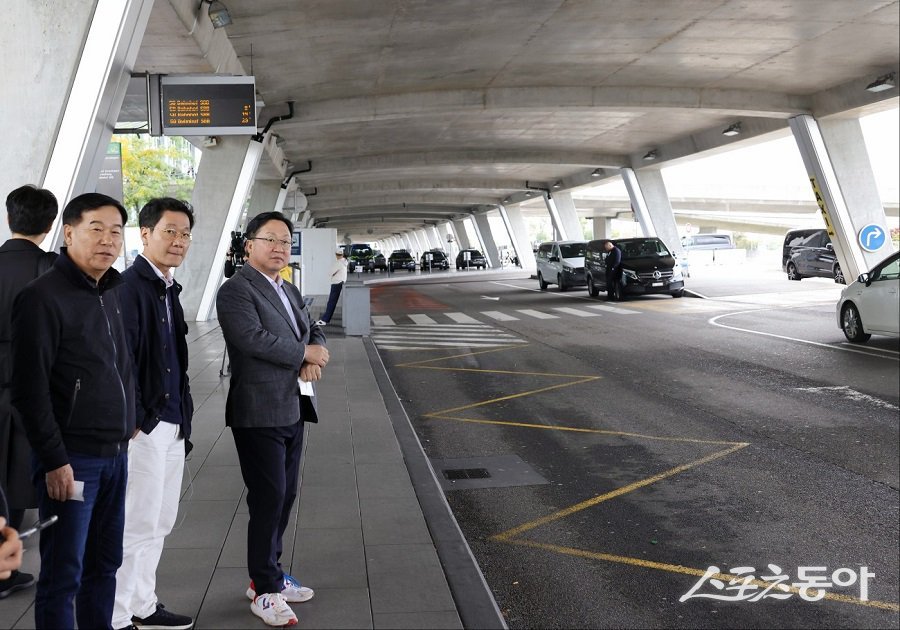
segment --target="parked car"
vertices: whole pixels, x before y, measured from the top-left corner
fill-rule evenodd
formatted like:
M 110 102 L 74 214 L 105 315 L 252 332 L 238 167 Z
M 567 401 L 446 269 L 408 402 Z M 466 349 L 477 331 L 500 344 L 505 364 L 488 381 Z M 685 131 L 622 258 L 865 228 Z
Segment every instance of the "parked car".
M 900 252 L 895 252 L 869 271 L 860 275 L 857 280 L 842 290 L 836 309 L 837 322 L 848 340 L 855 343 L 863 343 L 869 340 L 872 334 L 900 336 L 900 311 L 898 307 L 900 296 Z
M 804 277 L 820 277 L 833 278 L 836 283 L 845 284 L 845 279 L 828 234 L 824 228 L 817 229 L 795 229 L 787 231 L 783 245 L 782 266 L 789 280 L 799 281 Z
M 348 271 L 352 272 L 355 271 L 357 266 L 361 268 L 364 272 L 370 270 L 368 264 L 374 254 L 370 245 L 363 243 L 354 243 L 349 246 L 348 261 Z
M 448 270 L 450 266 L 449 259 L 446 253 L 441 250 L 433 249 L 422 254 L 420 262 L 420 268 L 424 270 L 425 269 Z M 430 254 L 431 260 L 427 260 Z
M 407 250 L 394 250 L 388 257 L 387 265 L 389 271 L 393 271 L 401 269 L 406 269 L 411 272 L 415 271 L 416 267 L 415 259 L 412 256 Z
M 474 268 L 485 269 L 487 265 L 487 261 L 484 255 L 479 250 L 470 248 L 459 251 L 454 262 L 457 270 L 469 268 Z M 468 262 L 466 259 L 466 254 L 468 254 Z
M 540 289 L 545 290 L 549 284 L 556 284 L 561 292 L 575 286 L 582 286 L 586 284 L 584 264 L 587 241 L 573 241 L 551 241 L 540 244 L 536 255 L 537 277 Z
M 379 250 L 373 250 L 373 256 L 369 259 L 367 267 L 370 272 L 373 272 L 377 269 L 383 270 L 387 270 L 387 262 L 385 257 L 383 253 Z
M 606 281 L 606 263 L 607 253 L 603 246 L 608 239 L 593 240 L 588 242 L 585 252 L 585 264 L 586 282 L 589 294 L 593 297 L 597 296 L 601 290 L 607 291 L 611 297 L 623 297 L 628 295 L 657 294 L 667 293 L 676 298 L 682 297 L 684 290 L 684 279 L 681 267 L 662 240 L 657 237 L 644 237 L 613 240 L 622 252 L 622 285 L 608 287 Z

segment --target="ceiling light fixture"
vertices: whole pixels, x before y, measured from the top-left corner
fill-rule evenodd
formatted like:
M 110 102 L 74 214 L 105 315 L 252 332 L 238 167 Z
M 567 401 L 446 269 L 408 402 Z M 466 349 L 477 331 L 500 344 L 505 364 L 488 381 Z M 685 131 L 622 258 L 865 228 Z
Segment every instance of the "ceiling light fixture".
M 552 185 L 553 189 L 558 189 L 562 187 L 562 181 L 560 180 L 558 180 Z
M 509 197 L 507 197 L 503 199 L 503 203 L 505 204 L 510 202 L 511 198 Z
M 602 173 L 602 169 L 600 168 L 596 168 L 591 172 L 590 176 L 593 177 L 600 177 Z
M 212 24 L 215 29 L 219 29 L 232 24 L 232 19 L 226 6 L 220 0 L 201 0 L 201 7 L 203 3 L 209 4 L 208 15 Z
M 654 149 L 649 151 L 643 156 L 643 160 L 647 161 L 651 161 L 657 159 L 658 157 L 658 151 Z
M 866 90 L 875 93 L 888 90 L 896 87 L 895 74 L 892 72 L 881 76 L 867 86 Z
M 739 135 L 742 131 L 740 122 L 736 122 L 731 125 L 725 129 L 722 133 L 722 135 L 727 136 L 734 136 Z

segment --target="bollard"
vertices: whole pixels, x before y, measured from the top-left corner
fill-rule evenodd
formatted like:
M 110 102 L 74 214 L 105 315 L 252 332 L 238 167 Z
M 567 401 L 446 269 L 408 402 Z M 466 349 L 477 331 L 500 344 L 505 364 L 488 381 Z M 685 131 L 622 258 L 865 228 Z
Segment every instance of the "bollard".
M 342 319 L 345 335 L 368 336 L 370 332 L 370 289 L 359 281 L 344 284 L 343 293 Z

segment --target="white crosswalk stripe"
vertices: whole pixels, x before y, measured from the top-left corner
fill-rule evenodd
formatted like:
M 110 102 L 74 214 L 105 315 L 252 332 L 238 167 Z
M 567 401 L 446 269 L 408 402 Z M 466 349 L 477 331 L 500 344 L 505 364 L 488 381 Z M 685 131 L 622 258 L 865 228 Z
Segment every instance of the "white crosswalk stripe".
M 371 319 L 373 324 L 383 326 L 393 326 L 396 324 L 391 317 L 386 315 L 375 315 L 371 317 Z
M 595 317 L 600 315 L 599 313 L 595 313 L 573 308 L 565 307 L 554 307 L 554 310 L 579 317 Z
M 445 315 L 456 322 L 461 323 L 482 323 L 477 320 L 466 314 L 457 312 L 447 312 L 449 313 L 444 313 Z
M 639 314 L 639 311 L 612 306 L 605 304 L 593 304 L 585 306 L 589 308 L 609 312 L 621 314 Z
M 427 315 L 423 314 L 410 314 L 408 315 L 416 324 L 423 325 L 430 325 L 438 323 L 433 319 Z
M 516 309 L 516 311 L 525 315 L 539 319 L 553 319 L 558 318 L 558 316 L 531 309 Z
M 428 324 L 419 323 L 408 325 L 397 325 L 393 324 L 377 325 L 372 327 L 371 338 L 381 350 L 411 350 L 457 348 L 484 348 L 527 343 L 526 341 L 507 331 L 484 324 Z
M 519 321 L 519 318 L 513 316 L 499 311 L 483 311 L 480 313 L 498 321 Z

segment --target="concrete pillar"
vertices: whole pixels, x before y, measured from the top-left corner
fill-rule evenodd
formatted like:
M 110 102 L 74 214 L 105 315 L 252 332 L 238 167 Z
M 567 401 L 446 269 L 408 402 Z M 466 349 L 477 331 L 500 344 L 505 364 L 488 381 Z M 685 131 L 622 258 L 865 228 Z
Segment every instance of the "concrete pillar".
M 856 146 L 857 139 L 848 126 L 840 124 L 829 125 L 830 150 L 827 146 L 820 126 L 812 116 L 802 115 L 790 118 L 789 123 L 799 149 L 819 207 L 845 278 L 853 279 L 883 257 L 876 253 L 863 252 L 856 239 L 856 234 L 864 225 L 855 225 L 854 218 L 861 223 L 877 215 L 873 207 L 851 211 L 840 185 L 845 182 L 848 190 L 860 195 L 861 201 L 865 201 L 865 184 L 855 185 L 849 181 L 843 182 L 839 180 L 834 163 L 828 154 L 846 154 L 837 160 L 841 165 L 842 176 L 847 180 L 855 174 L 872 177 L 864 145 Z M 879 221 L 874 221 L 885 231 L 887 247 L 891 247 L 883 211 Z M 859 142 L 863 142 L 859 133 Z
M 454 232 L 456 241 L 460 249 L 467 249 L 471 248 L 471 245 L 465 225 L 465 219 L 452 219 L 451 225 Z
M 861 272 L 866 271 L 885 258 L 892 250 L 889 228 L 860 123 L 859 118 L 833 118 L 818 121 L 819 125 L 840 189 L 849 212 L 852 232 L 845 235 L 848 240 L 859 246 L 859 232 L 867 225 L 877 225 L 884 235 L 884 245 L 873 251 L 860 247 L 866 266 Z M 856 279 L 856 275 L 846 276 L 848 283 Z
M 253 183 L 247 214 L 248 217 L 253 217 L 260 213 L 273 211 L 279 199 L 279 194 L 281 190 L 280 182 L 269 180 L 259 180 Z
M 10 190 L 27 183 L 47 188 L 57 196 L 61 207 L 74 196 L 95 190 L 99 174 L 153 4 L 153 0 L 74 0 L 63 5 L 54 0 L 11 0 L 4 4 L 4 19 L 0 25 L 0 46 L 4 59 L 3 85 L 6 96 L 0 100 L 0 129 L 5 145 L 16 149 L 0 152 L 0 189 L 4 197 Z M 53 249 L 62 238 L 59 219 L 42 246 Z M 0 221 L 0 242 L 9 236 L 7 223 Z
M 519 260 L 520 264 L 524 270 L 532 271 L 536 271 L 536 263 L 525 223 L 519 206 L 506 206 L 500 205 L 498 208 L 506 226 L 512 246 Z
M 430 240 L 434 249 L 444 249 L 445 244 L 438 231 L 437 227 L 433 225 L 427 230 L 426 230 L 430 238 Z
M 632 205 L 646 236 L 656 235 L 674 252 L 681 253 L 682 249 L 674 215 L 662 175 L 660 169 L 646 169 L 635 171 L 631 169 L 623 169 L 623 176 L 631 198 Z
M 400 249 L 405 249 L 411 253 L 414 252 L 415 248 L 413 241 L 409 232 L 404 232 L 402 235 L 405 245 L 405 246 Z
M 483 252 L 488 261 L 488 265 L 493 268 L 500 268 L 500 260 L 499 253 L 492 232 L 488 218 L 488 213 L 483 212 L 473 214 L 474 223 L 478 235 L 483 245 Z
M 611 238 L 611 217 L 592 217 L 593 227 L 593 239 L 606 239 Z
M 557 227 L 560 233 L 560 240 L 583 240 L 583 231 L 579 220 L 571 193 L 567 192 L 555 192 L 551 195 L 545 195 L 544 199 L 550 213 L 551 219 L 559 223 L 554 225 Z
M 181 297 L 186 319 L 201 321 L 209 320 L 214 304 L 215 294 L 223 278 L 225 257 L 230 243 L 230 233 L 237 228 L 246 197 L 262 152 L 262 144 L 244 136 L 221 136 L 217 147 L 205 149 L 199 166 L 191 201 L 196 213 L 196 221 L 191 251 L 177 272 L 178 279 L 184 288 Z

